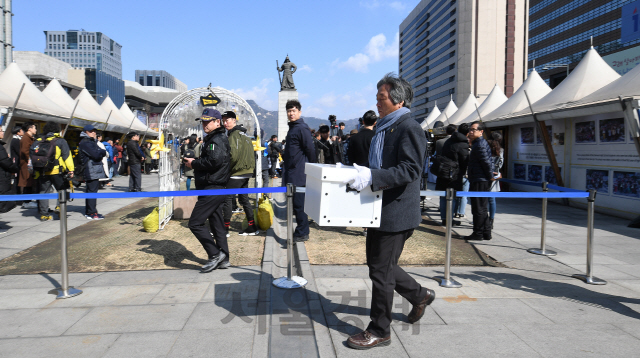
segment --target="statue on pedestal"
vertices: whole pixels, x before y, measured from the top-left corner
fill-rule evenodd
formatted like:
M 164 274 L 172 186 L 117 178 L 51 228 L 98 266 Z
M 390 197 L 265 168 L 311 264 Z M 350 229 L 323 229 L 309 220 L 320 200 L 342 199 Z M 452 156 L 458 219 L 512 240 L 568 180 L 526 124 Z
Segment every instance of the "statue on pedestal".
M 288 56 L 287 56 L 282 66 L 278 66 L 277 69 L 280 78 L 280 72 L 283 72 L 283 76 L 280 81 L 281 85 L 281 90 L 295 90 L 295 86 L 293 80 L 293 74 L 297 69 L 296 65 L 290 61 Z

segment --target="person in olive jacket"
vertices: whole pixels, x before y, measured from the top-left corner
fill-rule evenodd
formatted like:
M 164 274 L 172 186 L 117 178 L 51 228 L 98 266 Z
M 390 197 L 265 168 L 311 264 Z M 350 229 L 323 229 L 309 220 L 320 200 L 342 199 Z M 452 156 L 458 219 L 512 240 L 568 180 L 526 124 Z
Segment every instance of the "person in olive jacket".
M 230 149 L 229 142 L 225 133 L 225 129 L 221 124 L 221 113 L 213 108 L 205 108 L 201 117 L 197 119 L 201 121 L 203 129 L 206 135 L 200 154 L 200 158 L 184 158 L 185 166 L 194 169 L 195 186 L 197 190 L 207 190 L 224 189 L 230 177 Z M 189 228 L 200 242 L 207 253 L 208 261 L 200 270 L 204 273 L 212 271 L 218 268 L 226 268 L 230 267 L 229 258 L 229 251 L 223 217 L 222 207 L 226 199 L 225 195 L 208 195 L 206 196 L 199 196 L 189 221 Z M 209 226 L 204 226 L 208 218 Z
M 230 178 L 226 185 L 226 189 L 244 188 L 248 188 L 249 179 L 252 177 L 255 169 L 255 157 L 251 140 L 248 136 L 244 135 L 247 129 L 237 124 L 236 114 L 232 111 L 227 111 L 222 114 L 223 124 L 227 131 L 228 139 L 230 147 Z M 247 229 L 242 231 L 239 235 L 246 236 L 258 235 L 259 231 L 254 221 L 254 208 L 249 199 L 248 194 L 238 194 L 239 202 L 245 213 L 248 225 Z M 233 195 L 228 195 L 226 201 L 223 212 L 225 225 L 228 235 L 232 213 L 232 200 L 235 200 Z

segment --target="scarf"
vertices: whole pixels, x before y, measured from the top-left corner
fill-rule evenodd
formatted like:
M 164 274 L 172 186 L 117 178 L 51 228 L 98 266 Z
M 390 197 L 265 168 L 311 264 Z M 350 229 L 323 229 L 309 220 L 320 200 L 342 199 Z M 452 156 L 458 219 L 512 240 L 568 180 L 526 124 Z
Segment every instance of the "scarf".
M 405 107 L 401 107 L 401 108 L 393 112 L 378 120 L 376 127 L 376 132 L 372 140 L 369 155 L 369 169 L 380 169 L 382 164 L 382 155 L 386 130 L 390 127 L 403 115 L 411 111 Z

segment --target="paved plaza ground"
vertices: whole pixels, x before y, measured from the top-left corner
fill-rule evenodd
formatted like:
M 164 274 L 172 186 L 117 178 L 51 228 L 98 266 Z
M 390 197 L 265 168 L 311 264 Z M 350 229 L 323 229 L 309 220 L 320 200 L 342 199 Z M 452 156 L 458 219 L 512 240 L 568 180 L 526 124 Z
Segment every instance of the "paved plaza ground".
M 596 214 L 594 275 L 609 282 L 603 286 L 591 286 L 570 276 L 586 270 L 586 211 L 550 203 L 547 226 L 548 248 L 559 253 L 554 258 L 527 254 L 527 248 L 540 246 L 540 200 L 499 199 L 493 240 L 473 243 L 474 247 L 505 267 L 479 266 L 452 266 L 452 277 L 464 285 L 460 288 L 441 288 L 432 278 L 443 274 L 442 266 L 411 266 L 406 269 L 422 284 L 436 291 L 437 297 L 418 324 L 410 325 L 405 320 L 411 305 L 396 297 L 391 346 L 358 352 L 345 347 L 346 336 L 366 327 L 372 288 L 365 265 L 314 265 L 305 248 L 313 243 L 295 245 L 295 273 L 310 281 L 305 289 L 283 290 L 272 287 L 272 279 L 286 275 L 286 228 L 284 196 L 274 194 L 275 222 L 265 239 L 262 263 L 200 274 L 195 267 L 161 270 L 110 271 L 71 273 L 70 284 L 84 291 L 80 296 L 64 300 L 54 299 L 61 275 L 50 273 L 0 276 L 0 352 L 3 357 L 59 357 L 66 356 L 99 357 L 390 357 L 632 357 L 640 351 L 640 229 L 626 228 L 627 220 Z M 40 223 L 33 210 L 16 210 L 0 216 L 0 220 L 10 227 L 0 234 L 0 258 L 7 258 L 59 235 L 59 221 Z M 106 215 L 146 199 L 111 199 L 98 201 L 98 210 Z M 72 202 L 68 228 L 85 228 L 90 222 L 81 217 L 82 199 Z M 455 230 L 454 241 L 470 233 L 469 214 Z M 424 219 L 438 220 L 437 199 L 428 201 Z M 157 175 L 143 176 L 144 190 L 157 190 Z M 126 188 L 127 177 L 116 180 L 117 190 Z M 86 229 L 87 238 L 96 233 Z

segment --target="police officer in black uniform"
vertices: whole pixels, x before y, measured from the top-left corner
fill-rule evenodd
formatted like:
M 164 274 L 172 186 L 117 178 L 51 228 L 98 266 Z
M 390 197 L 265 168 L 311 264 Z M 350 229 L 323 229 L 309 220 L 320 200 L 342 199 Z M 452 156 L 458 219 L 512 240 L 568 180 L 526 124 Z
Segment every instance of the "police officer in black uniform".
M 201 121 L 205 136 L 200 158 L 184 158 L 185 166 L 194 169 L 195 186 L 197 190 L 224 189 L 230 176 L 230 147 L 224 128 L 221 124 L 221 113 L 213 108 L 206 108 L 200 118 L 196 119 Z M 230 267 L 229 258 L 229 252 L 223 216 L 223 205 L 227 196 L 221 195 L 212 195 L 210 196 L 199 196 L 189 221 L 189 228 L 200 242 L 208 255 L 208 261 L 201 269 L 202 273 L 210 272 L 218 268 L 226 268 Z M 209 227 L 205 227 L 205 222 L 209 218 Z

